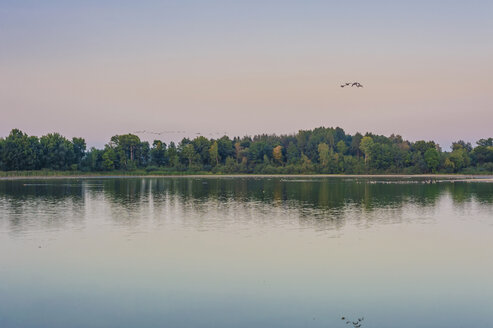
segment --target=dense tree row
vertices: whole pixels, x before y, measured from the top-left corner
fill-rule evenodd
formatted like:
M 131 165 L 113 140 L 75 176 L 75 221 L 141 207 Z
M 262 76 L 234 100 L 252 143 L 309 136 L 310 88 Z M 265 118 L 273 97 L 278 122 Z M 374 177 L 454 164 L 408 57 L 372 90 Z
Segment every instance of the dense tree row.
M 493 138 L 478 140 L 476 147 L 463 141 L 453 143 L 451 151 L 445 152 L 433 141 L 408 142 L 398 135 L 387 137 L 370 133 L 350 135 L 340 128 L 327 128 L 322 127 L 311 130 L 300 130 L 296 135 L 260 135 L 231 139 L 227 136 L 217 139 L 210 139 L 200 136 L 192 140 L 184 138 L 177 145 L 156 140 L 151 145 L 134 134 L 114 135 L 104 149 L 91 148 L 87 151 L 84 139 L 79 138 L 68 139 L 55 132 L 41 137 L 29 136 L 16 128 L 5 138 L 0 138 L 0 170 L 37 170 L 41 169 L 93 171 L 129 171 L 139 169 L 170 172 L 176 171 L 230 173 L 342 173 L 350 174 L 367 173 L 422 173 L 493 172 Z

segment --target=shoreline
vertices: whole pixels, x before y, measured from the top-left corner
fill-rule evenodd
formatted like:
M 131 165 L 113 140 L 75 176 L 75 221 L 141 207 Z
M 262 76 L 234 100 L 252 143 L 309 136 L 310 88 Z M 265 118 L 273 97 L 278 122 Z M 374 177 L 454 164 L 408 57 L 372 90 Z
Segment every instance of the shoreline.
M 394 178 L 405 179 L 428 178 L 441 178 L 453 180 L 493 181 L 493 175 L 469 174 L 187 174 L 179 175 L 175 174 L 165 175 L 156 175 L 150 174 L 146 175 L 138 174 L 134 175 L 110 174 L 90 174 L 84 175 L 71 174 L 67 175 L 37 175 L 25 176 L 21 175 L 11 176 L 4 176 L 0 177 L 0 181 L 11 180 L 28 180 L 65 179 L 106 179 L 151 178 L 193 178 L 216 179 L 241 178 Z

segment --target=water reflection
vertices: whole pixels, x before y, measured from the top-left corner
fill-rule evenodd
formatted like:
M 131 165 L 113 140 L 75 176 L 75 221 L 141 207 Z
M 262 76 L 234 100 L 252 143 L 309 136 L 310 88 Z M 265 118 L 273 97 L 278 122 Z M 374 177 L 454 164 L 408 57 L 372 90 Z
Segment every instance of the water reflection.
M 80 181 L 39 181 L 36 180 L 32 181 L 0 181 L 0 219 L 9 221 L 10 229 L 13 233 L 20 233 L 24 230 L 51 229 L 60 229 L 68 224 L 77 225 L 83 225 L 82 219 L 85 205 L 84 189 Z
M 82 224 L 87 217 L 102 216 L 111 217 L 114 223 L 133 226 L 143 223 L 160 224 L 179 221 L 185 225 L 203 229 L 225 227 L 234 223 L 246 225 L 256 223 L 275 225 L 296 221 L 300 227 L 319 229 L 338 229 L 349 221 L 371 223 L 399 223 L 406 219 L 404 212 L 410 208 L 423 217 L 429 216 L 442 198 L 449 197 L 457 208 L 472 206 L 490 206 L 493 202 L 493 183 L 447 181 L 431 183 L 418 179 L 409 180 L 361 178 L 357 179 L 329 178 L 300 179 L 278 178 L 117 178 L 111 179 L 22 180 L 0 181 L 0 213 L 2 220 L 8 220 L 11 230 L 19 232 L 23 229 L 50 228 L 59 228 L 67 224 Z
M 430 182 L 420 179 L 305 178 L 178 178 L 64 179 L 0 181 L 0 327 L 7 327 L 215 327 L 339 327 L 341 314 L 365 315 L 365 327 L 465 327 L 471 322 L 488 327 L 493 297 L 493 261 L 491 256 L 493 220 L 493 183 L 457 181 Z

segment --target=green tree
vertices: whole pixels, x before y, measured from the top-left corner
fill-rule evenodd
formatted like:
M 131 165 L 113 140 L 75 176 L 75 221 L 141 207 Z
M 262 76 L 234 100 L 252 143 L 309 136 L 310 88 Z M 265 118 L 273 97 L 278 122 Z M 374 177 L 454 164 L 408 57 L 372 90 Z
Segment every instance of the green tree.
M 203 136 L 200 136 L 192 140 L 192 143 L 194 147 L 195 151 L 199 158 L 198 159 L 202 165 L 207 165 L 211 164 L 211 159 L 209 151 L 210 148 L 212 143 L 211 141 Z
M 451 152 L 442 152 L 438 144 L 432 141 L 420 140 L 412 143 L 397 135 L 385 136 L 368 133 L 364 137 L 359 133 L 348 135 L 339 127 L 335 128 L 318 127 L 312 130 L 300 130 L 296 135 L 285 135 L 265 134 L 242 138 L 236 137 L 232 140 L 226 135 L 216 141 L 201 136 L 191 140 L 184 138 L 177 147 L 172 141 L 169 146 L 156 139 L 151 147 L 147 141 L 142 141 L 134 134 L 114 135 L 103 150 L 92 148 L 86 152 L 86 144 L 83 138 L 73 138 L 69 140 L 57 133 L 48 134 L 40 138 L 28 135 L 14 128 L 6 138 L 0 138 L 0 170 L 30 170 L 44 168 L 56 170 L 78 169 L 86 171 L 117 170 L 130 170 L 139 167 L 168 165 L 178 170 L 212 170 L 216 172 L 226 171 L 230 172 L 265 173 L 362 173 L 371 168 L 371 172 L 412 173 L 437 172 L 441 169 L 448 172 L 458 172 L 465 169 L 483 171 L 493 171 L 493 138 L 480 139 L 474 149 L 470 143 L 460 140 L 453 143 Z M 359 157 L 364 153 L 364 160 Z
M 169 165 L 172 167 L 177 167 L 179 164 L 179 157 L 176 145 L 175 144 L 172 140 L 170 143 L 167 151 L 169 160 Z
M 153 145 L 150 151 L 151 162 L 153 165 L 160 166 L 164 166 L 168 163 L 167 162 L 166 143 L 165 143 L 160 140 L 153 140 Z
M 371 142 L 370 145 L 369 154 L 371 154 L 371 167 L 377 170 L 382 171 L 388 170 L 392 165 L 395 160 L 395 157 L 393 153 L 393 148 L 389 144 L 375 143 Z M 366 137 L 364 137 L 361 144 L 363 145 Z M 365 150 L 365 158 L 367 154 Z
M 234 143 L 235 152 L 235 156 L 237 163 L 240 163 L 240 161 L 242 153 L 243 148 L 240 141 L 238 141 Z
M 436 149 L 439 147 L 433 141 L 429 141 L 427 142 L 423 140 L 418 140 L 420 141 L 416 141 L 412 147 L 415 152 L 419 152 L 422 156 L 428 149 Z
M 466 150 L 467 152 L 471 152 L 472 151 L 472 147 L 471 143 L 463 141 L 464 140 L 460 140 L 456 142 L 453 142 L 452 145 L 452 150 L 457 150 L 462 148 Z
M 74 151 L 74 146 L 69 140 L 62 136 L 58 133 L 50 133 L 40 138 L 40 142 L 43 155 L 43 166 L 50 169 L 55 170 L 66 170 L 71 167 L 72 164 L 76 163 L 76 157 Z
M 20 130 L 14 128 L 7 137 L 3 141 L 2 152 L 0 155 L 3 169 L 8 170 L 31 170 L 36 169 L 39 158 L 36 149 L 38 142 L 36 137 L 30 138 Z
M 360 143 L 363 137 L 358 131 L 352 138 L 351 143 L 350 150 L 352 154 L 358 157 L 360 157 Z
M 220 161 L 225 161 L 225 160 L 228 156 L 233 157 L 235 152 L 232 141 L 231 140 L 228 136 L 224 136 L 217 140 L 218 146 L 218 150 Z
M 264 162 L 264 158 L 266 155 L 269 159 L 272 154 L 273 147 L 268 144 L 264 141 L 255 141 L 250 145 L 248 153 L 248 158 L 250 162 L 259 164 Z
M 72 140 L 73 147 L 75 159 L 74 158 L 74 163 L 79 165 L 86 152 L 86 143 L 84 139 L 75 137 Z
M 304 154 L 302 154 L 301 157 L 301 167 L 303 171 L 309 173 L 313 171 L 313 165 L 310 159 Z
M 440 155 L 439 153 L 436 149 L 432 148 L 428 148 L 424 154 L 424 158 L 428 168 L 434 173 L 436 172 L 440 164 Z
M 301 158 L 301 156 L 300 151 L 294 142 L 289 142 L 289 144 L 286 151 L 287 163 L 290 164 L 295 164 L 299 162 Z
M 149 165 L 151 157 L 150 152 L 150 147 L 149 142 L 145 141 L 146 142 L 141 142 L 140 147 L 140 151 L 138 154 L 139 156 L 136 164 L 140 167 L 145 167 Z
M 92 147 L 83 158 L 81 161 L 80 165 L 80 169 L 84 171 L 100 171 L 104 170 L 103 162 L 104 162 L 103 156 L 104 152 L 104 150 L 100 150 L 95 148 L 96 147 Z
M 470 164 L 470 158 L 466 149 L 462 147 L 459 147 L 452 151 L 449 156 L 449 160 L 454 164 L 454 168 L 456 172 L 457 172 L 466 167 Z
M 481 139 L 477 141 L 477 144 L 478 146 L 493 147 L 493 138 L 489 138 L 487 139 Z
M 226 173 L 232 173 L 236 172 L 237 168 L 237 164 L 238 165 L 234 159 L 230 156 L 229 155 L 226 159 L 224 167 Z
M 445 160 L 444 164 L 445 170 L 449 173 L 451 173 L 455 171 L 455 166 L 454 162 L 450 160 L 451 159 L 447 157 Z
M 486 163 L 493 162 L 493 146 L 490 146 L 480 145 L 473 149 L 471 156 L 476 164 L 482 164 Z
M 318 146 L 319 157 L 320 163 L 323 167 L 326 167 L 329 161 L 329 146 L 325 143 L 320 143 Z
M 343 155 L 347 152 L 348 148 L 346 144 L 343 140 L 340 140 L 336 145 L 337 152 Z
M 220 161 L 219 153 L 218 149 L 219 150 L 217 141 L 214 141 L 210 147 L 209 150 L 209 155 L 215 166 L 219 165 L 219 159 Z
M 104 151 L 102 155 L 102 159 L 103 161 L 102 165 L 104 170 L 109 171 L 114 170 L 115 168 L 115 163 L 117 160 L 117 155 L 114 149 L 108 146 L 107 146 Z
M 365 163 L 367 163 L 370 159 L 371 154 L 371 150 L 374 144 L 373 139 L 369 136 L 364 136 L 361 140 L 359 147 L 364 154 L 365 156 Z
M 111 138 L 109 146 L 113 148 L 117 154 L 119 159 L 119 167 L 126 169 L 131 169 L 141 162 L 142 148 L 142 144 L 139 137 L 133 134 L 126 134 L 124 135 L 116 135 Z
M 184 156 L 184 157 L 188 159 L 188 164 L 189 168 L 191 166 L 196 155 L 195 150 L 192 144 L 190 143 L 184 146 L 182 151 Z

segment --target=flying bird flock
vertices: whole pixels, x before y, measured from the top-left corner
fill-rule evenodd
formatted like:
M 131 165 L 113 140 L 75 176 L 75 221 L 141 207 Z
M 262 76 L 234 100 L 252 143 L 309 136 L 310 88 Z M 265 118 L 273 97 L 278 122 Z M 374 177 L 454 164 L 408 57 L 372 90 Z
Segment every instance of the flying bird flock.
M 189 131 L 159 131 L 161 132 L 144 130 L 141 130 L 132 132 L 134 134 L 160 135 L 173 134 L 190 134 L 201 135 L 204 133 L 197 132 L 193 133 Z M 218 131 L 214 132 L 208 133 L 208 135 L 226 135 L 229 133 L 225 132 L 216 132 Z
M 354 83 L 348 82 L 350 83 L 345 83 L 339 86 L 342 88 L 346 87 L 347 86 L 355 87 L 356 86 L 357 88 L 361 88 L 364 86 L 358 82 L 352 82 Z

